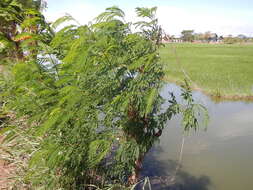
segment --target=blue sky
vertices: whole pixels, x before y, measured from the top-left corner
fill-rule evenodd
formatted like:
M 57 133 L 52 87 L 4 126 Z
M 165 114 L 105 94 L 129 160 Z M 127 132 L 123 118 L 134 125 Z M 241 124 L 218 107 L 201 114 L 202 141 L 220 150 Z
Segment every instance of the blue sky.
M 162 26 L 167 33 L 179 35 L 183 29 L 192 29 L 196 32 L 201 32 L 210 31 L 215 32 L 221 35 L 226 35 L 230 34 L 234 35 L 243 34 L 253 36 L 253 0 L 186 0 L 47 0 L 48 8 L 45 13 L 48 20 L 52 21 L 66 13 L 70 14 L 77 19 L 80 23 L 85 24 L 90 21 L 106 8 L 111 6 L 116 5 L 125 11 L 127 21 L 136 21 L 136 16 L 134 12 L 134 8 L 139 7 L 148 7 L 157 6 L 158 8 L 157 15 Z

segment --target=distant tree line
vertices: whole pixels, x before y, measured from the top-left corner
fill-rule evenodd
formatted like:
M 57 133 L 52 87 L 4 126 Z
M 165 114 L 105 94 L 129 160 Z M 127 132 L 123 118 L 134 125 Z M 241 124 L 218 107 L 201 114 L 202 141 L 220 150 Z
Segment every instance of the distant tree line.
M 229 35 L 225 36 L 223 35 L 219 35 L 210 31 L 208 31 L 204 33 L 195 33 L 194 30 L 184 30 L 180 33 L 182 34 L 178 37 L 173 36 L 175 35 L 166 35 L 165 41 L 176 42 L 191 42 L 210 43 L 223 43 L 227 44 L 242 43 L 248 43 L 253 42 L 253 38 L 247 36 L 243 34 L 240 34 L 236 36 Z

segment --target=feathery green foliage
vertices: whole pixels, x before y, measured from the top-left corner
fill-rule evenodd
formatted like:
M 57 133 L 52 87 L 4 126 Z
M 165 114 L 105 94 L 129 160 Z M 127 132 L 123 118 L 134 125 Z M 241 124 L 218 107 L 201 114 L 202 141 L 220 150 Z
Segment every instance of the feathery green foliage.
M 188 103 L 184 106 L 177 103 L 173 93 L 169 101 L 170 105 L 166 110 L 162 112 L 161 107 L 165 100 L 160 96 L 159 92 L 163 85 L 164 70 L 157 51 L 161 43 L 162 31 L 155 16 L 156 8 L 138 8 L 137 12 L 139 16 L 150 19 L 150 22 L 140 22 L 134 24 L 139 28 L 139 32 L 131 32 L 131 23 L 125 23 L 123 11 L 116 7 L 111 7 L 97 17 L 95 24 L 81 26 L 77 25 L 66 26 L 51 35 L 48 41 L 43 41 L 46 34 L 35 32 L 39 39 L 33 45 L 40 50 L 30 51 L 37 55 L 16 64 L 12 67 L 8 87 L 8 91 L 5 97 L 7 103 L 5 109 L 12 110 L 18 118 L 25 118 L 25 126 L 21 129 L 35 145 L 27 158 L 28 164 L 23 179 L 33 189 L 86 189 L 89 184 L 102 188 L 106 188 L 108 184 L 122 184 L 138 182 L 139 173 L 144 156 L 159 138 L 165 126 L 167 120 L 171 119 L 173 115 L 183 112 L 185 129 L 196 128 L 197 120 L 195 116 L 194 105 L 190 92 L 186 90 L 182 95 Z M 52 24 L 53 28 L 71 17 L 65 17 Z M 32 21 L 37 22 L 34 16 Z

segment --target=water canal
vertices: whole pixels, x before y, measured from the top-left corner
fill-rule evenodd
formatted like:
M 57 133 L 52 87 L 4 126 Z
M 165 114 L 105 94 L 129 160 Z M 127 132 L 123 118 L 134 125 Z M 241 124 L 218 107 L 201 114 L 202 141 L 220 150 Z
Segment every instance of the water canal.
M 148 175 L 153 185 L 152 189 L 191 190 L 248 190 L 253 189 L 253 103 L 238 101 L 234 102 L 230 101 L 226 101 L 217 103 L 213 101 L 207 96 L 200 92 L 194 92 L 193 95 L 195 100 L 207 107 L 209 113 L 210 119 L 207 130 L 201 129 L 196 132 L 193 131 L 189 134 L 184 134 L 180 122 L 180 116 L 179 116 L 168 122 L 168 126 L 163 133 L 160 141 L 148 154 L 144 162 L 144 166 L 143 175 Z M 173 91 L 178 98 L 180 94 L 180 88 L 173 84 L 167 84 L 162 91 L 162 97 L 169 97 L 169 92 Z M 182 142 L 184 138 L 182 160 L 178 163 Z M 174 174 L 179 163 L 181 168 L 177 171 L 175 180 L 172 183 L 171 179 Z

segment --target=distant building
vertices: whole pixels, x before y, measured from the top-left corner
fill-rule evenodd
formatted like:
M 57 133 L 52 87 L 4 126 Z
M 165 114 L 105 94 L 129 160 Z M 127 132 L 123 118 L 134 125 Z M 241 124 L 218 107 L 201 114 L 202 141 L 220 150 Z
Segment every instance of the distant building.
M 170 35 L 165 35 L 164 39 L 163 37 L 163 42 L 166 43 L 182 43 L 183 41 L 180 35 L 176 36 L 175 35 L 169 36 Z
M 204 35 L 204 33 L 200 33 L 194 34 L 194 41 L 193 39 L 192 43 L 223 43 L 224 41 L 224 37 L 222 36 L 218 36 L 217 33 L 206 32 Z M 182 43 L 184 42 L 181 35 L 165 35 L 162 41 L 164 43 Z
M 218 41 L 218 35 L 216 33 L 212 33 L 211 33 L 209 38 L 208 36 L 208 40 L 209 44 L 210 42 L 214 42 L 214 43 Z
M 248 38 L 246 35 L 240 34 L 237 36 L 237 38 L 242 39 L 244 40 Z
M 218 42 L 219 43 L 223 43 L 224 37 L 223 36 L 219 36 L 218 39 L 217 43 Z

